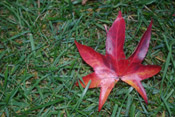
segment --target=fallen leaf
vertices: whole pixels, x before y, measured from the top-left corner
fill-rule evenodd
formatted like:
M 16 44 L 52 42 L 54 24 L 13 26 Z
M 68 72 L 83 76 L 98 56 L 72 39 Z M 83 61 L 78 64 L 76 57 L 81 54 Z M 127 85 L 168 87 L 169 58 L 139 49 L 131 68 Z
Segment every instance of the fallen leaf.
M 142 96 L 146 103 L 148 103 L 148 101 L 146 93 L 144 88 L 141 83 L 142 80 L 149 78 L 157 74 L 161 69 L 161 67 L 156 65 L 145 65 L 141 64 L 148 50 L 149 44 L 151 38 L 152 20 L 148 27 L 137 47 L 134 52 L 130 57 L 126 59 L 123 49 L 125 37 L 125 22 L 122 16 L 122 14 L 120 10 L 117 18 L 112 25 L 112 27 L 107 32 L 107 28 L 105 28 L 107 33 L 106 48 L 106 53 L 107 54 L 103 55 L 97 52 L 91 48 L 85 45 L 78 43 L 75 39 L 75 43 L 81 56 L 85 62 L 93 68 L 94 72 L 88 75 L 83 77 L 83 82 L 79 81 L 82 86 L 83 87 L 87 87 L 86 86 L 91 79 L 91 83 L 89 87 L 90 88 L 94 88 L 99 87 L 101 88 L 99 100 L 99 104 L 98 111 L 100 111 L 108 96 L 115 85 L 120 79 L 135 88 L 138 93 Z M 76 82 L 77 87 L 78 86 L 78 82 Z

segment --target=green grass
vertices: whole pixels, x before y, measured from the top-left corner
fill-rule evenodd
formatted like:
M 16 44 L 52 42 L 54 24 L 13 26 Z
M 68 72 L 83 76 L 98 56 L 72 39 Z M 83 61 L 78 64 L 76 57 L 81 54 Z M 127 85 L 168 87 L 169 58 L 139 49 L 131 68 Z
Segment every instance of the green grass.
M 145 116 L 175 116 L 175 50 L 175 16 L 172 15 L 175 14 L 175 2 L 171 0 L 148 0 L 147 2 L 128 0 L 123 1 L 115 0 L 89 0 L 85 6 L 81 6 L 81 0 L 57 0 L 40 0 L 36 1 L 30 0 L 26 2 L 22 0 L 1 0 L 0 5 L 0 116 L 76 116 L 126 116 L 136 117 Z M 146 105 L 140 95 L 130 86 L 122 82 L 118 82 L 108 98 L 101 111 L 102 112 L 98 112 L 98 104 L 100 89 L 88 89 L 88 85 L 84 90 L 82 87 L 77 87 L 73 84 L 80 78 L 92 72 L 92 69 L 82 60 L 74 43 L 75 38 L 80 43 L 90 46 L 100 53 L 105 53 L 105 47 L 106 33 L 103 25 L 106 24 L 109 28 L 117 16 L 120 9 L 126 22 L 126 31 L 125 52 L 128 57 L 133 52 L 140 38 L 150 22 L 151 18 L 154 20 L 152 32 L 152 37 L 149 50 L 143 64 L 153 64 L 162 66 L 161 72 L 155 76 L 147 80 L 141 81 L 147 93 L 148 99 L 148 105 Z

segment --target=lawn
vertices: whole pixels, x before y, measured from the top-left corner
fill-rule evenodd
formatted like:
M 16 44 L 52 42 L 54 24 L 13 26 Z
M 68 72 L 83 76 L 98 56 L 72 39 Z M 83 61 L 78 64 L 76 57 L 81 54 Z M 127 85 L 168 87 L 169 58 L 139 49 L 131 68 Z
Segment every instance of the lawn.
M 4 117 L 15 116 L 62 116 L 66 117 L 73 116 L 102 116 L 106 117 L 111 116 L 149 117 L 150 116 L 175 116 L 175 39 L 175 2 L 171 0 L 146 0 L 141 1 L 127 0 L 123 1 L 117 0 L 88 0 L 86 4 L 82 5 L 80 0 L 30 0 L 26 1 L 20 0 L 1 0 L 0 5 L 0 116 Z M 148 106 L 144 101 L 140 95 L 131 87 L 125 83 L 120 81 L 116 84 L 100 112 L 98 112 L 98 104 L 100 88 L 90 89 L 75 86 L 75 82 L 84 76 L 93 72 L 92 68 L 83 61 L 74 43 L 75 38 L 80 43 L 84 44 L 91 47 L 100 53 L 105 54 L 105 47 L 106 33 L 104 25 L 110 27 L 117 16 L 120 9 L 126 22 L 126 36 L 124 50 L 128 58 L 134 50 L 144 32 L 152 19 L 153 19 L 152 35 L 149 50 L 143 63 L 145 65 L 150 64 L 159 65 L 163 68 L 159 73 L 151 78 L 141 81 L 147 93 L 148 99 Z

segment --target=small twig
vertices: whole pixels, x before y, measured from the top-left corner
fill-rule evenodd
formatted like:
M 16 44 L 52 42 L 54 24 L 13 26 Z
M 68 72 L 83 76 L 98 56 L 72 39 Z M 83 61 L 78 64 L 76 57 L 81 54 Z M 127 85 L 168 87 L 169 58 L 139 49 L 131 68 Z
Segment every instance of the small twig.
M 38 15 L 40 15 L 40 0 L 38 0 L 37 4 L 38 2 Z

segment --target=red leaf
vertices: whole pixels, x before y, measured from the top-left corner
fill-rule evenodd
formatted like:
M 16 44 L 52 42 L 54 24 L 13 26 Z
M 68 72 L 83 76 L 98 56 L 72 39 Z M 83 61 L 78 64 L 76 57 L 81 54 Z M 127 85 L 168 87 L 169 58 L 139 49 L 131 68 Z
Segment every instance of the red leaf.
M 112 89 L 115 85 L 120 79 L 135 88 L 138 93 L 142 96 L 146 103 L 148 103 L 146 93 L 141 83 L 142 80 L 149 78 L 155 75 L 161 70 L 161 66 L 151 65 L 142 65 L 141 63 L 146 55 L 151 37 L 152 20 L 147 30 L 142 37 L 141 40 L 133 54 L 127 59 L 126 58 L 123 49 L 125 37 L 125 22 L 120 11 L 119 10 L 119 14 L 117 18 L 114 22 L 108 32 L 106 27 L 107 34 L 106 47 L 106 55 L 103 55 L 95 51 L 91 48 L 87 46 L 80 44 L 76 41 L 75 42 L 76 45 L 80 54 L 84 61 L 88 64 L 93 68 L 94 72 L 82 78 L 83 82 L 79 81 L 82 86 L 84 87 L 88 84 L 89 80 L 91 80 L 91 84 L 90 84 L 89 88 L 92 88 L 101 87 L 98 110 L 100 111 L 101 109 Z M 78 82 L 76 84 L 78 87 Z

